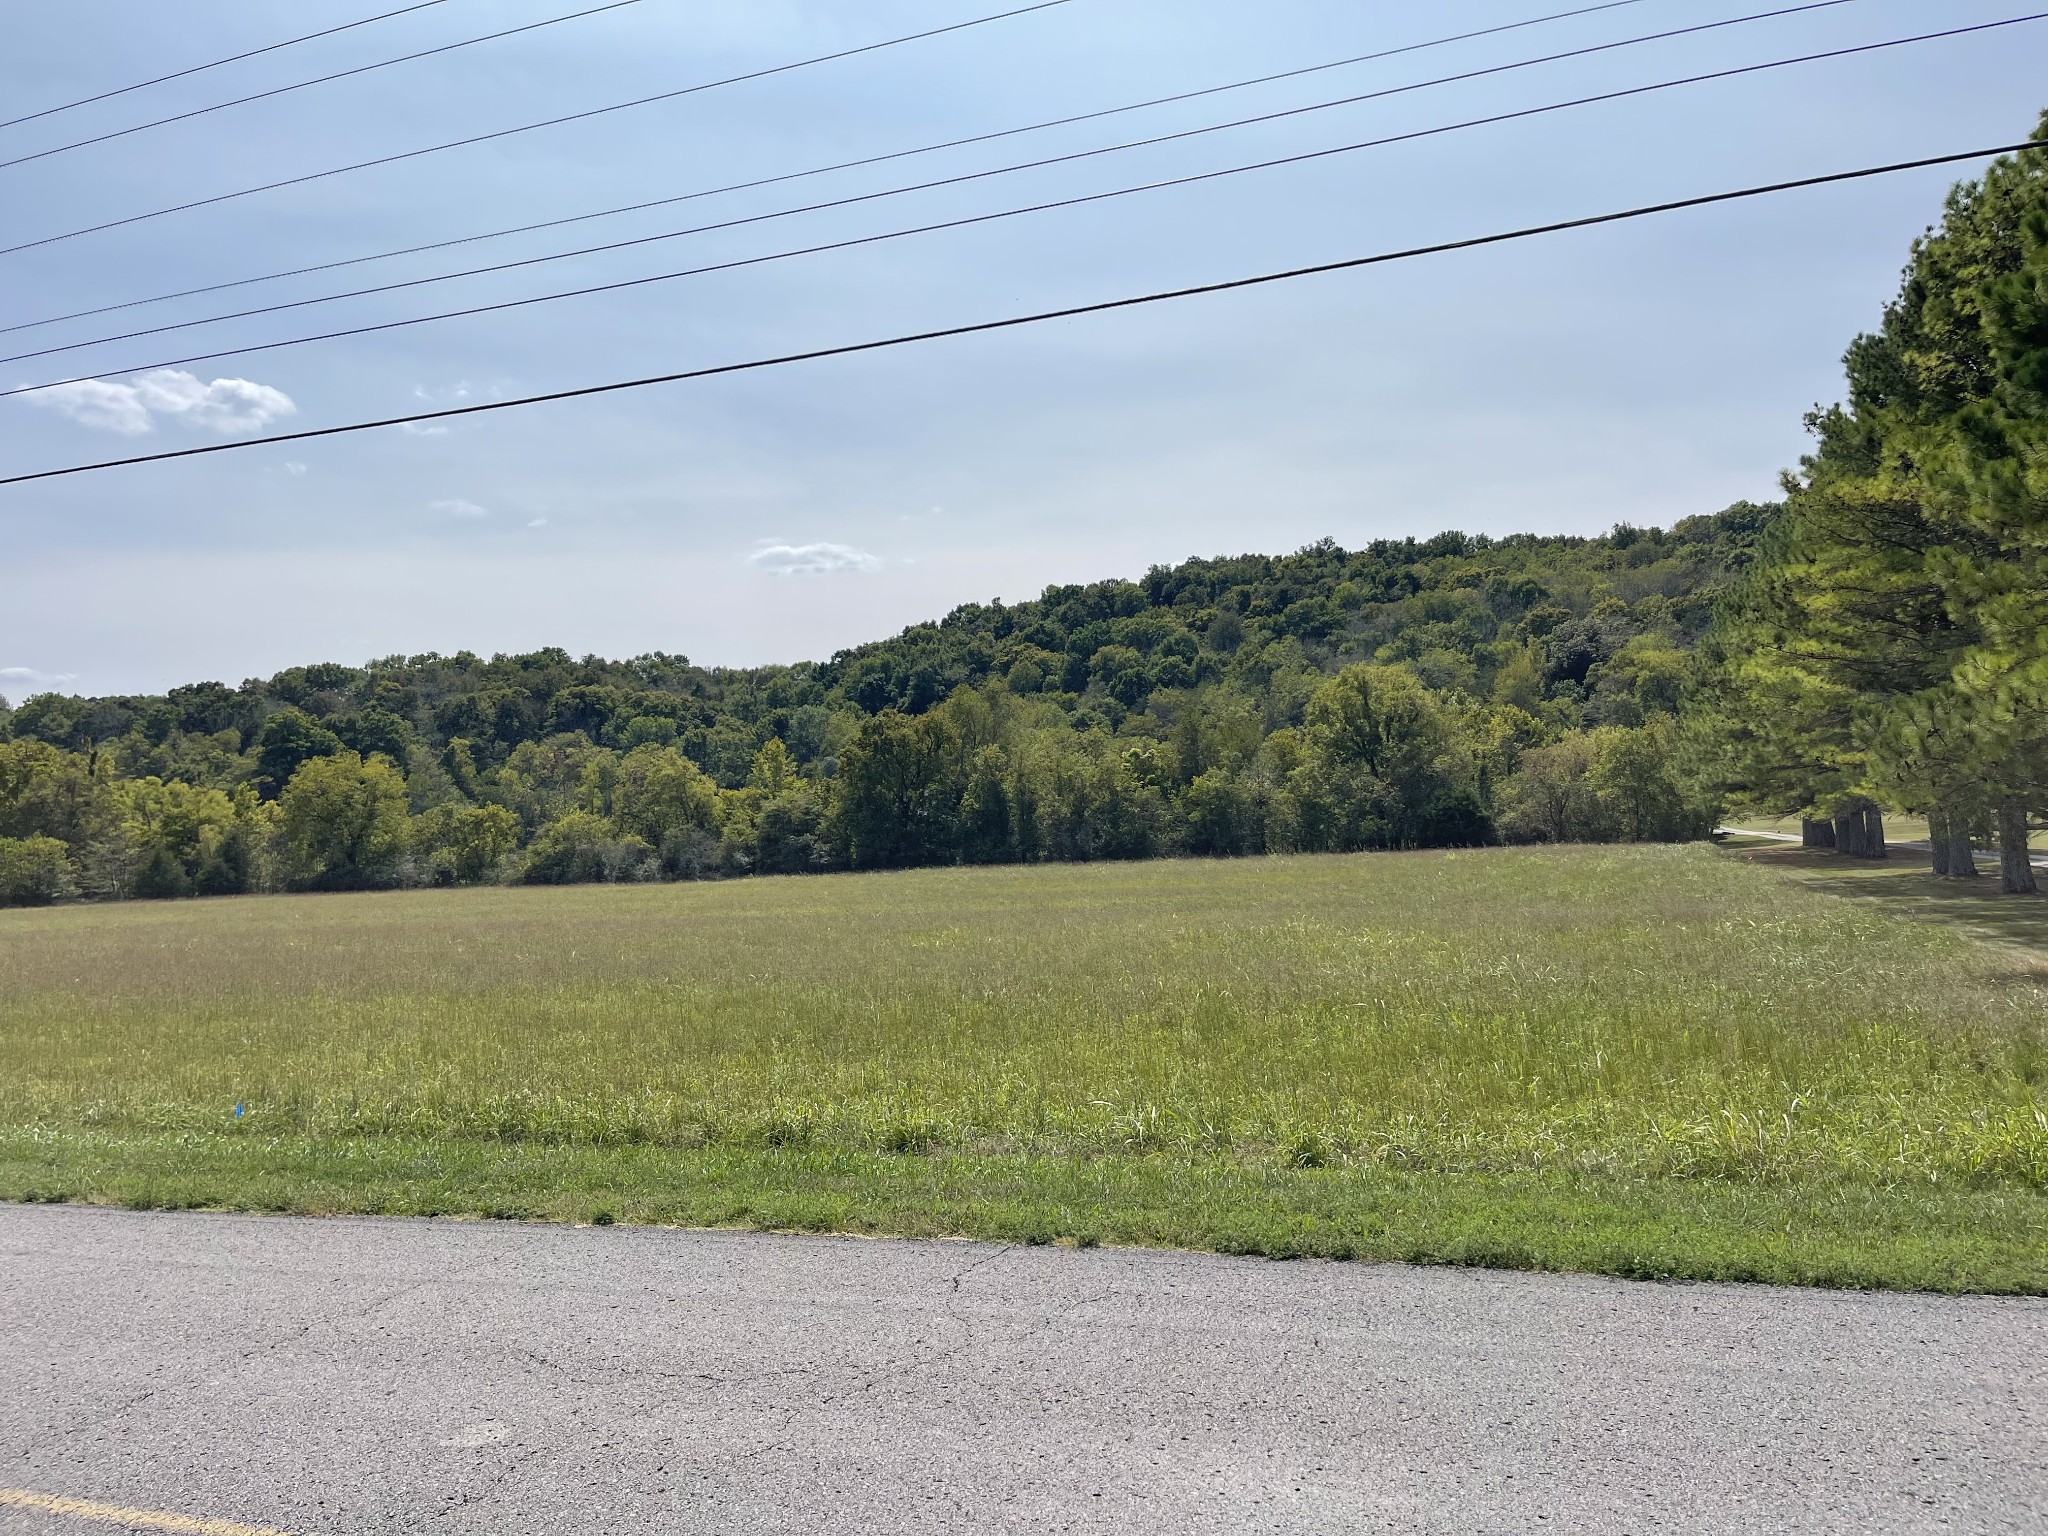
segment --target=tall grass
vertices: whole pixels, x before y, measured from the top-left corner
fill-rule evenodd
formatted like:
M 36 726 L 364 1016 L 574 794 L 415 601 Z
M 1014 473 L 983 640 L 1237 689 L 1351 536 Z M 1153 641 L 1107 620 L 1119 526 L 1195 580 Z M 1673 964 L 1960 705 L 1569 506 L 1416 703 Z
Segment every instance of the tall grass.
M 543 1145 L 841 1149 L 866 1153 L 1116 1157 L 1169 1152 L 1300 1167 L 2048 1188 L 2048 973 L 2021 957 L 1695 849 L 1629 848 L 925 872 L 712 885 L 287 898 L 0 913 L 0 1125 L 114 1137 L 189 1133 Z

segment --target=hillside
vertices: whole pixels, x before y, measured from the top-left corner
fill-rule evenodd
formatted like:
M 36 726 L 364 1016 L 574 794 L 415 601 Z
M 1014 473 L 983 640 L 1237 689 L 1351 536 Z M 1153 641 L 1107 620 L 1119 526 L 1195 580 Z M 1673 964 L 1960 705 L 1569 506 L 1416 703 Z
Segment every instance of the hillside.
M 1438 845 L 1539 838 L 1666 838 L 1694 834 L 1704 818 L 1671 771 L 1671 717 L 1717 594 L 1753 548 L 1774 509 L 1745 504 L 1665 530 L 1620 527 L 1604 538 L 1439 536 L 1346 550 L 1326 541 L 1290 555 L 1194 560 L 1129 580 L 1049 589 L 1035 602 L 975 605 L 816 664 L 706 669 L 666 654 L 614 662 L 552 650 L 486 659 L 467 653 L 303 666 L 235 687 L 203 681 L 155 697 L 31 697 L 0 717 L 0 900 L 403 884 L 665 878 L 890 865 Z

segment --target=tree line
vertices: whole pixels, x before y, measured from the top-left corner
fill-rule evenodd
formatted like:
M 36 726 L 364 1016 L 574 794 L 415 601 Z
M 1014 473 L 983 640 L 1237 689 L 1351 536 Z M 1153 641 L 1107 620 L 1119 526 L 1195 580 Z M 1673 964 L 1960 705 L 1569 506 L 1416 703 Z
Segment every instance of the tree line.
M 711 670 L 659 653 L 620 663 L 553 650 L 484 659 L 467 653 L 297 668 L 235 687 L 208 682 L 140 698 L 34 697 L 0 716 L 0 899 L 13 903 L 487 882 L 632 881 L 949 864 L 1473 845 L 1499 841 L 1698 837 L 1712 810 L 1683 773 L 1678 708 L 1717 598 L 1769 525 L 1771 509 L 1743 506 L 1665 531 L 1624 527 L 1601 539 L 1462 536 L 1191 562 L 1128 580 L 1050 589 L 1035 602 L 977 605 L 817 664 Z

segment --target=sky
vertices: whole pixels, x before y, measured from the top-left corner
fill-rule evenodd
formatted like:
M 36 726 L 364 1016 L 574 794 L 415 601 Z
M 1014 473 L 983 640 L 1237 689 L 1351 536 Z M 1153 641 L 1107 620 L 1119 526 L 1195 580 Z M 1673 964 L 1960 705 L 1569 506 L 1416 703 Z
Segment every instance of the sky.
M 1929 170 L 1112 314 L 472 417 L 0 488 L 0 695 L 129 693 L 426 651 L 672 652 L 710 666 L 818 659 L 973 601 L 1014 600 L 1187 558 L 1438 533 L 1602 533 L 1767 498 L 1804 447 L 1803 412 L 1840 394 L 1840 354 L 1882 314 L 1908 250 L 1964 167 Z M 602 116 L 36 245 L 1 262 L 0 389 L 63 385 L 0 399 L 0 473 L 23 472 L 774 356 L 1445 241 L 1737 187 L 2021 140 L 2048 102 L 2048 22 L 1707 82 L 1096 202 L 768 261 L 771 256 L 1430 129 L 1713 71 L 2028 14 L 2018 0 L 1865 0 L 1436 85 L 1429 81 L 1776 8 L 1767 0 L 1653 0 L 1147 110 L 735 192 L 719 189 L 1412 45 L 1568 9 L 1574 1 L 1069 0 L 1044 10 Z M 1003 0 L 641 0 L 601 13 L 0 168 L 0 246 L 14 246 L 183 203 L 994 15 Z M 378 12 L 397 0 L 238 0 L 232 7 L 70 0 L 0 19 L 0 118 L 18 116 Z M 0 130 L 0 161 L 591 6 L 596 0 L 445 0 L 405 15 Z M 78 311 L 699 192 L 669 206 L 42 325 Z M 734 261 L 747 266 L 526 307 L 167 367 L 176 359 Z M 118 341 L 118 334 L 742 219 L 638 247 Z M 1376 93 L 1268 122 L 825 209 L 796 209 Z

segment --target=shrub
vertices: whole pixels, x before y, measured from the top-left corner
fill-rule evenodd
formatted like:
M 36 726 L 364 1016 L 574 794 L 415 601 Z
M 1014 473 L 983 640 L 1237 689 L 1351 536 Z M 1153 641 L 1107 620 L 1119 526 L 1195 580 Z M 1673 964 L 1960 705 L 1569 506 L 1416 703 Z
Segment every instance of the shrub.
M 521 879 L 528 884 L 614 883 L 647 878 L 654 870 L 655 850 L 638 836 L 618 837 L 605 819 L 589 812 L 572 812 L 543 827 L 533 840 Z
M 0 838 L 0 906 L 25 906 L 46 905 L 75 896 L 78 889 L 67 846 L 57 839 L 40 835 L 21 839 Z

